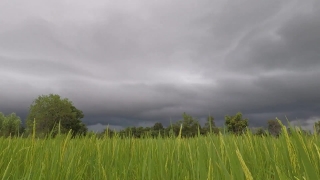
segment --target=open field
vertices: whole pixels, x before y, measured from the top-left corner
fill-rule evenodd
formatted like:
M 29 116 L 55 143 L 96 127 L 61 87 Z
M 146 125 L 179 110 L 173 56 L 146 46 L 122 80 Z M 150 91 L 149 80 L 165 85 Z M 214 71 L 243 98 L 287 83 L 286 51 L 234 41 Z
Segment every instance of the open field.
M 279 138 L 254 136 L 248 132 L 247 134 L 242 136 L 226 135 L 216 135 L 186 139 L 177 138 L 155 139 L 150 138 L 142 139 L 135 139 L 131 138 L 121 139 L 116 137 L 100 139 L 93 137 L 71 139 L 67 136 L 61 136 L 54 139 L 14 138 L 0 138 L 0 179 L 11 179 L 15 180 L 24 179 L 42 179 L 46 180 L 69 179 L 108 179 L 112 180 L 117 179 L 148 179 L 157 180 L 170 179 L 174 180 L 181 179 L 255 179 L 320 179 L 320 136 L 313 135 L 307 136 L 295 131 L 289 136 L 285 128 L 283 134 Z

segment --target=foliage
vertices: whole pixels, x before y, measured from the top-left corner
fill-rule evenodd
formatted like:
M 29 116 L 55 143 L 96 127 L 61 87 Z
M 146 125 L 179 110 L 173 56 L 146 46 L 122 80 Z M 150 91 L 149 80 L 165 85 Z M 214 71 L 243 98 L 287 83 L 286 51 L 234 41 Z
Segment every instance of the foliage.
M 219 134 L 220 131 L 219 130 L 216 126 L 214 121 L 214 117 L 210 115 L 207 118 L 207 120 L 204 126 L 201 130 L 201 134 L 209 134 L 213 133 L 215 134 Z
M 221 132 L 222 136 L 228 132 L 238 135 L 242 135 L 247 130 L 248 124 L 248 119 L 243 119 L 242 115 L 239 111 L 235 116 L 225 116 L 225 127 L 216 127 L 213 115 L 209 115 L 203 127 L 202 128 L 197 119 L 185 113 L 182 114 L 183 119 L 165 128 L 160 122 L 156 122 L 152 127 L 128 127 L 117 132 L 108 128 L 101 133 L 90 132 L 90 136 L 94 136 L 100 138 L 107 137 L 112 138 L 116 135 L 117 137 L 124 138 L 132 137 L 137 138 L 146 138 L 150 137 L 154 138 L 163 137 L 161 138 L 175 137 L 179 136 L 180 137 L 187 138 L 194 137 L 198 135 L 209 135 L 214 134 L 218 136 Z M 40 96 L 31 104 L 26 124 L 27 124 L 27 132 L 32 134 L 33 127 L 34 125 L 37 137 L 48 137 L 48 135 L 52 135 L 53 137 L 59 133 L 64 134 L 68 133 L 71 129 L 72 137 L 79 135 L 87 135 L 87 127 L 80 121 L 84 116 L 83 112 L 75 107 L 67 98 L 61 99 L 59 95 L 51 94 L 47 96 Z M 13 136 L 23 133 L 25 128 L 21 124 L 20 118 L 13 113 L 11 115 L 5 116 L 0 111 L 0 136 Z M 282 127 L 278 120 L 268 120 L 268 131 L 266 131 L 262 128 L 256 129 L 256 131 L 252 132 L 254 135 L 263 136 L 270 134 L 277 137 L 281 134 Z M 320 133 L 320 121 L 315 123 L 315 129 L 318 134 Z M 311 133 L 301 129 L 300 132 L 306 135 L 311 135 Z M 287 131 L 289 135 L 291 135 L 291 131 L 289 127 Z
M 34 121 L 36 122 L 35 126 L 36 134 L 43 136 L 48 136 L 52 131 L 52 135 L 56 135 L 59 131 L 62 133 L 67 133 L 71 130 L 73 136 L 78 135 L 84 135 L 87 131 L 87 127 L 80 121 L 84 116 L 83 112 L 75 107 L 67 98 L 61 99 L 59 95 L 51 94 L 47 96 L 46 95 L 40 96 L 31 104 L 27 118 L 27 128 L 29 133 L 31 133 Z
M 255 133 L 255 135 L 260 136 L 267 136 L 267 134 L 265 130 L 261 127 L 260 128 L 259 127 Z
M 227 127 L 228 131 L 233 133 L 237 135 L 239 135 L 243 134 L 248 126 L 248 119 L 243 119 L 242 117 L 242 113 L 238 112 L 236 115 L 232 116 L 225 116 L 225 124 Z
M 291 137 L 287 133 L 286 127 L 282 127 L 283 131 L 276 140 L 273 136 L 254 136 L 247 131 L 243 136 L 235 136 L 227 134 L 222 136 L 211 135 L 185 139 L 175 138 L 156 139 L 152 138 L 139 139 L 133 138 L 120 138 L 116 136 L 109 138 L 97 138 L 93 135 L 80 138 L 71 138 L 71 134 L 58 136 L 54 139 L 20 138 L 0 138 L 0 179 L 124 179 L 232 179 L 236 180 L 251 179 L 273 179 L 277 180 L 288 179 L 320 179 L 320 158 L 319 154 L 320 146 L 319 135 L 306 136 L 297 128 L 292 128 Z
M 111 129 L 108 127 L 100 134 L 100 135 L 104 137 L 108 137 L 111 138 L 115 135 L 116 131 Z
M 170 127 L 173 131 L 173 132 L 177 137 L 179 134 L 181 129 L 181 137 L 195 137 L 200 131 L 201 127 L 198 121 L 199 120 L 197 120 L 191 116 L 185 113 L 182 114 L 183 119 L 174 124 Z M 182 127 L 182 129 L 180 128 Z
M 6 116 L 2 113 L 0 111 L 0 135 L 5 136 L 15 136 L 20 134 L 24 131 L 23 130 L 21 123 L 21 120 L 19 116 L 18 116 L 14 113 L 12 113 Z
M 157 122 L 157 124 L 156 122 L 152 128 L 151 136 L 152 135 L 154 137 L 160 137 L 158 136 L 163 137 L 164 135 L 164 130 L 165 130 L 162 124 L 163 123 Z
M 268 123 L 268 130 L 271 135 L 278 137 L 281 133 L 282 126 L 281 125 L 279 121 L 277 120 L 269 120 Z

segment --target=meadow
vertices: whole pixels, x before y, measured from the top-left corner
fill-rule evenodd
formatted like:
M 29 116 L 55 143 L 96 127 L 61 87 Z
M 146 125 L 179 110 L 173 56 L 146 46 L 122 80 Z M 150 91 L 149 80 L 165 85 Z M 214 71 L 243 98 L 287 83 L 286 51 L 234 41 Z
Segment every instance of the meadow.
M 68 179 L 99 180 L 103 179 L 138 180 L 177 180 L 184 179 L 197 180 L 216 179 L 220 180 L 271 179 L 308 179 L 312 180 L 320 179 L 320 137 L 315 134 L 309 135 L 304 135 L 298 129 L 289 134 L 283 125 L 283 132 L 278 138 L 271 136 L 255 136 L 249 131 L 242 136 L 238 136 L 230 134 L 201 136 L 193 138 L 141 138 L 143 139 L 112 137 L 98 138 L 94 136 L 81 138 L 73 138 L 69 135 L 60 135 L 53 139 L 40 139 L 33 136 L 26 138 L 16 137 L 0 138 L 0 180 L 39 179 L 47 180 Z

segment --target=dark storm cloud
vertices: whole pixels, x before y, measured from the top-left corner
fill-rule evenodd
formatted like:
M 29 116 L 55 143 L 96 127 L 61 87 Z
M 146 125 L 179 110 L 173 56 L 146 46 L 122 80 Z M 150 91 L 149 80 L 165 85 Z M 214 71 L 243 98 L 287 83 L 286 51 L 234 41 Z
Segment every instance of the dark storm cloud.
M 242 72 L 244 68 L 249 72 L 253 72 L 257 73 L 265 71 L 275 71 L 280 70 L 299 71 L 318 70 L 320 64 L 319 57 L 320 57 L 319 53 L 320 49 L 319 45 L 320 39 L 319 33 L 320 29 L 320 7 L 319 3 L 312 3 L 313 5 L 309 12 L 301 12 L 297 11 L 280 23 L 275 23 L 273 27 L 265 26 L 261 26 L 255 29 L 242 38 L 239 44 L 226 60 L 228 61 L 232 61 L 234 68 Z
M 243 112 L 252 126 L 265 126 L 267 120 L 277 117 L 283 120 L 287 117 L 294 122 L 300 121 L 307 129 L 320 116 L 319 112 L 320 96 L 318 92 L 320 83 L 320 35 L 320 4 L 317 0 L 297 1 L 257 1 L 249 0 L 240 2 L 218 1 L 134 1 L 117 2 L 109 1 L 78 1 L 70 3 L 61 0 L 44 2 L 35 0 L 27 3 L 21 2 L 20 6 L 11 1 L 1 1 L 0 9 L 0 111 L 7 113 L 16 112 L 24 119 L 33 100 L 43 94 L 56 93 L 71 100 L 77 108 L 81 109 L 85 115 L 84 122 L 93 129 L 100 129 L 108 124 L 117 129 L 128 126 L 149 126 L 156 122 L 161 122 L 166 125 L 180 119 L 183 111 L 196 117 L 203 123 L 205 116 L 211 114 L 216 118 L 218 126 L 223 124 L 224 115 L 232 115 L 239 111 Z

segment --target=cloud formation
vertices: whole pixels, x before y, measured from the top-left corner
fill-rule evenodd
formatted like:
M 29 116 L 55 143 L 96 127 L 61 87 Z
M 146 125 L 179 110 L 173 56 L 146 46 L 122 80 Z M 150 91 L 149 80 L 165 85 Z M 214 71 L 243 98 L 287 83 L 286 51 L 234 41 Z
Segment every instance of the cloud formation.
M 33 0 L 26 2 L 17 2 L 6 0 L 0 1 L 0 111 L 7 113 L 15 112 L 24 119 L 33 100 L 43 94 L 55 93 L 67 98 L 85 113 L 84 122 L 95 130 L 102 126 L 109 124 L 117 128 L 135 125 L 151 125 L 158 121 L 166 125 L 181 118 L 181 113 L 186 112 L 198 118 L 202 121 L 209 113 L 215 117 L 218 125 L 222 125 L 224 115 L 232 115 L 241 110 L 251 126 L 265 126 L 267 120 L 277 117 L 284 120 L 285 115 L 290 120 L 299 120 L 308 124 L 317 120 L 320 116 L 320 77 L 320 4 L 318 0 L 296 1 L 261 1 L 247 0 L 241 3 L 218 0 L 184 1 L 171 1 L 167 0 L 155 2 L 145 0 L 133 1 L 98 1 L 90 2 L 81 0 L 68 2 L 60 0 L 48 1 Z

